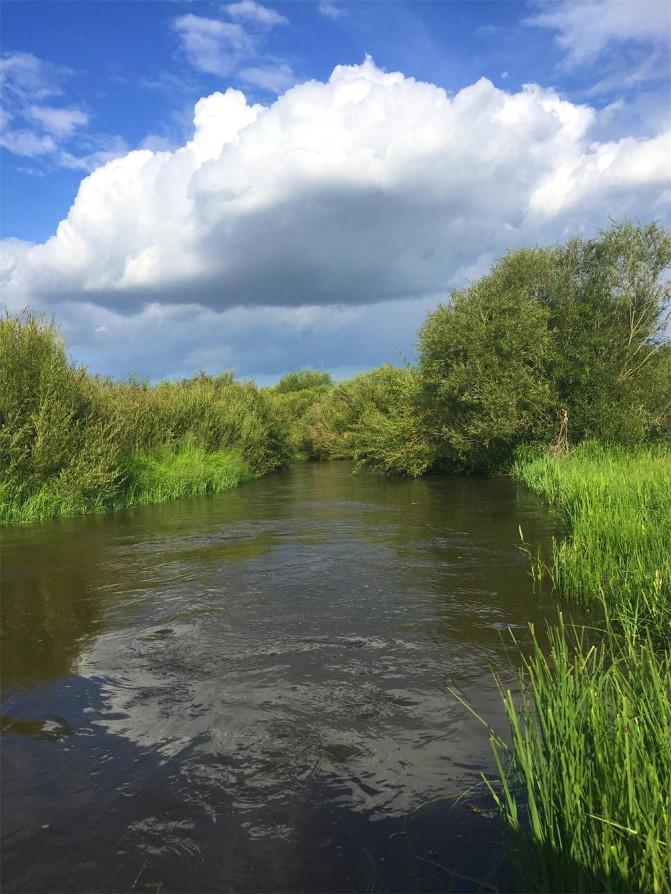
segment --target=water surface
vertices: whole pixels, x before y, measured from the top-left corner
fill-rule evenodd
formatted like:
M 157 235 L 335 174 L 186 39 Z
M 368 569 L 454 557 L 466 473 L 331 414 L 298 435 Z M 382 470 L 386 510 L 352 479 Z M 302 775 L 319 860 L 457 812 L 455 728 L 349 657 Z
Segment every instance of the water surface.
M 510 479 L 434 478 L 411 481 L 352 474 L 348 463 L 304 464 L 215 497 L 7 529 L 2 534 L 2 880 L 6 891 L 393 891 L 478 890 L 477 879 L 499 890 L 515 887 L 500 847 L 501 831 L 480 784 L 480 772 L 494 772 L 486 733 L 448 691 L 453 686 L 501 730 L 505 729 L 492 671 L 505 683 L 514 683 L 520 658 L 509 647 L 508 626 L 523 638 L 527 623 L 553 617 L 556 608 L 549 594 L 534 592 L 519 544 L 519 524 L 529 540 L 546 545 L 557 530 L 555 520 L 536 497 Z

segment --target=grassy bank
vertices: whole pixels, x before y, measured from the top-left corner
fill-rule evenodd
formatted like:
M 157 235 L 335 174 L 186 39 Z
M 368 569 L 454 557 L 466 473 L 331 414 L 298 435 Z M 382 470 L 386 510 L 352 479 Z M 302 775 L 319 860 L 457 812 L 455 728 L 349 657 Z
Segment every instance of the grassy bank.
M 207 452 L 194 446 L 184 446 L 177 449 L 132 452 L 119 466 L 117 487 L 103 492 L 85 492 L 79 487 L 70 485 L 65 478 L 57 476 L 46 481 L 24 500 L 20 491 L 5 496 L 0 486 L 0 523 L 11 524 L 115 510 L 128 507 L 172 500 L 180 497 L 199 496 L 232 488 L 256 477 L 240 456 L 228 451 Z
M 585 447 L 566 457 L 542 457 L 516 463 L 516 474 L 563 511 L 568 527 L 568 539 L 554 544 L 554 557 L 547 569 L 556 587 L 570 597 L 595 606 L 595 627 L 577 630 L 561 621 L 550 633 L 550 652 L 544 655 L 532 630 L 533 648 L 520 676 L 521 698 L 502 692 L 511 732 L 510 746 L 492 732 L 492 741 L 500 772 L 500 786 L 491 790 L 514 835 L 514 853 L 530 890 L 671 892 L 671 674 L 669 560 L 671 549 L 671 452 L 662 448 L 626 452 Z
M 86 369 L 70 362 L 54 324 L 28 313 L 0 318 L 0 523 L 8 524 L 115 509 L 121 507 L 219 491 L 268 472 L 282 464 L 286 456 L 285 436 L 267 398 L 251 383 L 236 381 L 228 374 L 213 377 L 202 374 L 186 381 L 161 383 L 153 386 L 141 381 L 115 382 L 90 375 Z
M 556 589 L 566 596 L 585 604 L 596 603 L 607 611 L 610 618 L 638 629 L 646 629 L 669 642 L 671 638 L 671 449 L 663 446 L 638 448 L 630 450 L 585 445 L 573 450 L 569 457 L 546 455 L 515 463 L 514 474 L 561 511 L 570 535 L 566 539 L 554 544 L 551 564 L 537 567 L 539 572 L 549 574 Z

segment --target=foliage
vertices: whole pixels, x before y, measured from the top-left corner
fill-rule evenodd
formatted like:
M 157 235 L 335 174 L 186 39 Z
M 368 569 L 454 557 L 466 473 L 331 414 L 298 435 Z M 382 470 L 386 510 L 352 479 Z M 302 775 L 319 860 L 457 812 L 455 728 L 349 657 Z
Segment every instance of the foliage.
M 510 690 L 501 692 L 513 739 L 509 747 L 493 733 L 492 742 L 501 778 L 501 790 L 491 789 L 503 815 L 518 838 L 514 845 L 515 856 L 531 891 L 671 892 L 671 651 L 656 652 L 651 639 L 640 640 L 632 626 L 617 634 L 611 631 L 600 641 L 592 644 L 584 631 L 568 629 L 561 618 L 558 627 L 550 630 L 550 652 L 547 656 L 532 631 L 532 650 L 520 677 L 521 703 L 518 707 Z
M 332 386 L 333 382 L 329 373 L 308 369 L 303 369 L 285 374 L 276 385 L 273 390 L 278 393 L 289 393 Z
M 611 618 L 650 630 L 657 638 L 671 639 L 671 449 L 664 447 L 641 447 L 630 451 L 587 444 L 574 450 L 570 456 L 542 456 L 517 462 L 513 471 L 519 478 L 562 511 L 569 533 L 567 539 L 554 543 L 552 561 L 546 569 L 557 589 L 568 597 L 583 602 L 599 601 L 605 605 Z
M 557 281 L 548 296 L 551 312 L 550 324 L 556 340 L 551 373 L 559 405 L 568 408 L 573 440 L 595 437 L 627 444 L 644 440 L 651 430 L 668 423 L 671 404 L 671 370 L 665 333 L 669 317 L 669 283 L 667 274 L 671 258 L 671 233 L 656 225 L 638 226 L 625 222 L 613 226 L 591 241 L 572 240 L 560 251 Z
M 123 505 L 154 503 L 185 496 L 198 496 L 234 487 L 253 476 L 238 454 L 226 451 L 207 452 L 201 448 L 187 445 L 174 450 L 166 448 L 153 451 L 137 451 L 129 456 L 127 466 L 127 485 Z
M 552 350 L 548 306 L 538 297 L 553 276 L 556 252 L 552 250 L 523 250 L 507 255 L 490 273 L 464 291 L 455 293 L 449 305 L 441 306 L 430 315 L 420 333 L 420 372 L 423 389 L 423 401 L 439 437 L 437 465 L 450 468 L 470 468 L 487 471 L 503 466 L 510 460 L 517 445 L 530 440 L 548 440 L 551 435 L 556 398 L 547 374 L 548 359 Z
M 314 453 L 311 437 L 308 428 L 308 415 L 315 404 L 326 397 L 333 387 L 333 383 L 329 374 L 310 370 L 301 370 L 284 376 L 274 388 L 267 389 L 266 393 L 279 427 L 282 431 L 290 454 L 295 458 L 312 458 Z
M 286 450 L 279 425 L 266 398 L 252 384 L 235 382 L 230 375 L 211 377 L 202 374 L 188 381 L 155 385 L 134 381 L 115 383 L 89 375 L 84 368 L 71 364 L 53 323 L 26 312 L 16 316 L 5 314 L 0 320 L 0 522 L 8 523 L 97 511 L 177 495 L 215 490 L 277 467 L 285 458 Z
M 357 419 L 352 423 L 349 438 L 349 444 L 356 468 L 366 465 L 387 473 L 401 473 L 416 477 L 425 474 L 434 459 L 434 444 L 427 429 L 425 415 L 421 412 L 418 398 L 419 386 L 418 377 L 414 369 L 408 367 L 402 369 L 389 366 L 382 368 L 361 381 L 375 386 L 370 402 L 361 406 Z
M 310 456 L 321 459 L 354 458 L 356 467 L 366 464 L 387 472 L 398 472 L 415 475 L 423 474 L 428 468 L 432 455 L 432 450 L 417 403 L 417 376 L 411 368 L 399 369 L 388 364 L 338 384 L 322 395 L 311 407 L 304 417 L 310 445 Z
M 556 587 L 572 598 L 599 605 L 604 629 L 567 628 L 560 615 L 559 626 L 549 631 L 550 650 L 547 656 L 531 628 L 532 649 L 520 675 L 520 698 L 507 691 L 500 691 L 511 731 L 510 745 L 492 731 L 491 738 L 499 772 L 500 788 L 489 788 L 515 836 L 514 851 L 530 890 L 671 892 L 671 561 L 671 452 L 668 448 L 606 449 L 587 444 L 566 456 L 529 456 L 516 462 L 515 474 L 562 510 L 568 529 L 568 539 L 555 545 L 549 572 Z
M 435 467 L 492 471 L 506 466 L 519 444 L 548 443 L 562 411 L 567 411 L 571 439 L 599 438 L 630 445 L 671 432 L 671 348 L 664 334 L 669 312 L 668 268 L 671 261 L 671 234 L 657 225 L 616 224 L 593 240 L 573 240 L 560 247 L 513 251 L 496 264 L 491 272 L 430 314 L 419 335 L 420 373 L 429 427 L 439 433 Z

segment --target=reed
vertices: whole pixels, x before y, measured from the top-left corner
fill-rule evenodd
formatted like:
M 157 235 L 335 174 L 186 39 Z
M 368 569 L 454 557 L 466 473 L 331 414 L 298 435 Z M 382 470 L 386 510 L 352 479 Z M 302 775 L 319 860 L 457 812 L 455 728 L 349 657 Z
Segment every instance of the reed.
M 597 641 L 583 630 L 567 626 L 561 617 L 558 626 L 550 631 L 550 651 L 545 654 L 532 630 L 532 650 L 521 671 L 519 701 L 509 690 L 501 692 L 512 735 L 510 745 L 493 733 L 491 739 L 500 775 L 500 787 L 489 787 L 513 834 L 513 854 L 530 889 L 541 891 L 671 892 L 671 650 L 658 651 L 650 637 L 639 638 L 634 628 L 612 632 Z
M 548 574 L 557 590 L 567 597 L 585 604 L 599 603 L 611 619 L 637 628 L 648 630 L 658 638 L 668 640 L 671 630 L 671 449 L 663 446 L 648 446 L 629 451 L 586 444 L 574 449 L 569 456 L 541 456 L 516 462 L 514 474 L 560 510 L 568 530 L 568 537 L 553 544 L 552 560 L 536 570 Z
M 0 524 L 35 521 L 51 517 L 70 516 L 222 490 L 281 466 L 287 453 L 283 433 L 269 401 L 252 383 L 236 382 L 229 373 L 214 377 L 201 374 L 183 382 L 164 382 L 153 386 L 141 381 L 114 382 L 90 375 L 86 369 L 70 362 L 54 324 L 29 312 L 0 316 Z
M 517 694 L 500 689 L 511 733 L 509 741 L 490 731 L 500 784 L 487 783 L 513 834 L 513 855 L 530 890 L 551 891 L 671 892 L 671 597 L 669 588 L 671 551 L 671 452 L 665 447 L 645 447 L 631 452 L 585 444 L 566 456 L 538 456 L 518 460 L 514 473 L 560 509 L 568 527 L 567 539 L 554 543 L 551 562 L 532 561 L 534 575 L 549 574 L 558 592 L 599 610 L 599 626 L 577 628 L 563 621 L 549 631 L 549 651 L 542 649 L 532 627 L 530 654 L 524 658 Z

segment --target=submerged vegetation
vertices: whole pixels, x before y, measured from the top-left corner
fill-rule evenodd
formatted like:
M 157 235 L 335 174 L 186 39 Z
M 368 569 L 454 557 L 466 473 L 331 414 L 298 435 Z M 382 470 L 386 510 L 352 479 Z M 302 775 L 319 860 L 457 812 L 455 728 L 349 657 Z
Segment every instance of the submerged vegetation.
M 523 874 L 532 890 L 671 892 L 671 344 L 668 338 L 671 235 L 660 227 L 617 224 L 593 239 L 509 253 L 487 274 L 431 313 L 420 331 L 416 366 L 384 366 L 335 385 L 327 373 L 305 370 L 288 374 L 273 388 L 258 389 L 227 374 L 174 383 L 116 382 L 93 376 L 69 361 L 54 325 L 29 313 L 0 318 L 0 524 L 97 511 L 217 491 L 280 467 L 286 460 L 346 458 L 384 472 L 417 476 L 432 472 L 497 472 L 510 470 L 563 514 L 569 536 L 554 545 L 551 561 L 532 560 L 534 576 L 548 575 L 558 593 L 594 609 L 591 628 L 574 628 L 562 619 L 550 633 L 550 650 L 542 650 L 532 629 L 532 651 L 523 664 L 520 698 L 501 692 L 511 731 L 510 743 L 491 731 L 501 782 L 491 790 L 512 831 Z

